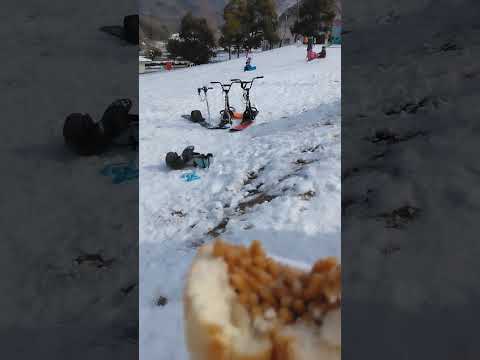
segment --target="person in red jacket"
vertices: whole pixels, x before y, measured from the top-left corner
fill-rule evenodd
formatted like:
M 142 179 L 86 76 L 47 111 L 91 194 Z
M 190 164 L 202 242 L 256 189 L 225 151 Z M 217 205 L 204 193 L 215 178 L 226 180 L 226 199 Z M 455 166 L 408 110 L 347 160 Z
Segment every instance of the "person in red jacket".
M 317 53 L 312 50 L 308 51 L 307 54 L 307 60 L 310 61 L 321 58 L 325 58 L 326 56 L 326 50 L 325 46 L 322 46 L 322 49 L 320 53 Z
M 318 55 L 318 58 L 325 58 L 326 56 L 326 47 L 324 46 L 322 46 L 322 50 L 321 51 Z

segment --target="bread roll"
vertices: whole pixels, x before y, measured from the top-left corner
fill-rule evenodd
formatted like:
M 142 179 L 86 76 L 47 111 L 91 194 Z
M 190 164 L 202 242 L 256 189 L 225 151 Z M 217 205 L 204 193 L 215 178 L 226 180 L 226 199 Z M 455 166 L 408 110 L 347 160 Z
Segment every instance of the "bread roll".
M 190 360 L 340 360 L 341 352 L 341 312 L 340 308 L 341 294 L 340 266 L 335 259 L 330 258 L 318 261 L 309 272 L 281 264 L 266 256 L 259 242 L 255 240 L 249 248 L 227 244 L 220 240 L 200 248 L 194 260 L 188 276 L 184 294 L 184 317 L 187 347 L 190 354 Z

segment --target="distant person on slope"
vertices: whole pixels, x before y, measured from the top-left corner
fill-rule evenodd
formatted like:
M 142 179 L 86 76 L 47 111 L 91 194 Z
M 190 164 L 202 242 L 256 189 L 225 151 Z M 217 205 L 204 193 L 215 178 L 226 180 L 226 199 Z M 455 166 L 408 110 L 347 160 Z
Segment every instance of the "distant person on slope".
M 307 52 L 307 60 L 310 61 L 317 59 L 324 58 L 326 57 L 326 47 L 322 45 L 322 49 L 320 53 L 317 53 L 312 50 L 308 51 Z
M 313 38 L 311 37 L 309 37 L 307 43 L 307 53 L 313 51 Z
M 252 65 L 251 62 L 252 58 L 250 57 L 248 57 L 246 61 L 246 64 L 244 68 L 244 71 L 252 71 L 256 70 L 256 66 Z
M 326 56 L 326 47 L 324 46 L 322 46 L 322 50 L 321 51 L 318 55 L 319 58 L 325 58 Z

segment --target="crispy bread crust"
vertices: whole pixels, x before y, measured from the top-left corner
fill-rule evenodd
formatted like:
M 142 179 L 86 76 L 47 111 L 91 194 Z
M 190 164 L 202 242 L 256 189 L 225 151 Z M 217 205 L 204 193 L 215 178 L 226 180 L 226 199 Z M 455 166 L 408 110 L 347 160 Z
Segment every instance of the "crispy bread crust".
M 235 349 L 232 343 L 232 339 L 227 336 L 226 331 L 218 325 L 209 323 L 202 319 L 200 314 L 196 314 L 188 289 L 192 282 L 192 270 L 194 266 L 192 267 L 187 277 L 186 287 L 184 293 L 184 313 L 185 331 L 187 347 L 190 353 L 190 360 L 304 360 L 298 353 L 295 337 L 282 334 L 281 331 L 274 331 L 271 335 L 271 342 L 272 346 L 267 350 L 254 355 L 238 353 Z M 323 343 L 315 353 L 320 357 L 315 356 L 315 360 L 329 359 L 341 360 L 341 351 L 339 347 L 331 347 Z M 193 265 L 196 262 L 201 255 L 205 254 L 206 249 L 202 247 L 194 260 Z

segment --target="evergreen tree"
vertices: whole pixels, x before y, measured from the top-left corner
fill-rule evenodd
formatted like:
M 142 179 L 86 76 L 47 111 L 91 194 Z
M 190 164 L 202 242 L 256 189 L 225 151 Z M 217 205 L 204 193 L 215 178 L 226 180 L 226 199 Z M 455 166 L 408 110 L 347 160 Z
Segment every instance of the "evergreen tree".
M 140 16 L 140 23 L 139 27 L 144 39 L 153 40 L 160 40 L 165 41 L 169 39 L 171 33 L 167 26 L 156 19 L 148 16 Z
M 162 53 L 161 50 L 154 47 L 149 47 L 146 51 L 145 53 L 146 57 L 152 60 L 152 61 L 156 59 L 157 57 L 161 57 Z
M 233 47 L 237 52 L 237 56 L 239 56 L 240 51 L 243 46 L 245 40 L 246 28 L 245 26 L 246 0 L 232 0 L 224 7 L 224 24 L 222 28 L 222 37 L 220 43 L 229 53 L 229 58 L 231 58 L 231 51 Z
M 299 18 L 291 29 L 293 34 L 299 34 L 305 36 L 316 36 L 323 30 L 323 26 L 330 27 L 335 15 L 335 0 L 304 0 L 300 7 L 299 14 Z
M 207 63 L 213 55 L 213 50 L 215 46 L 215 41 L 213 33 L 207 23 L 206 19 L 194 17 L 191 13 L 187 13 L 182 19 L 179 36 L 180 36 L 180 40 L 169 40 L 167 47 L 168 51 L 174 56 L 181 57 L 194 63 L 195 64 L 203 64 Z
M 260 47 L 263 40 L 267 40 L 272 45 L 280 40 L 277 34 L 278 20 L 275 8 L 274 0 L 231 0 L 226 6 L 224 10 L 224 17 L 225 23 L 222 29 L 222 35 L 221 44 L 231 53 L 232 48 L 236 49 L 238 57 L 241 49 L 251 49 Z
M 269 42 L 270 46 L 279 41 L 279 38 L 277 33 L 278 23 L 278 16 L 276 12 L 275 4 L 273 0 L 247 0 L 246 22 L 248 31 L 246 43 L 246 48 L 256 48 L 260 46 L 262 41 L 265 40 Z

